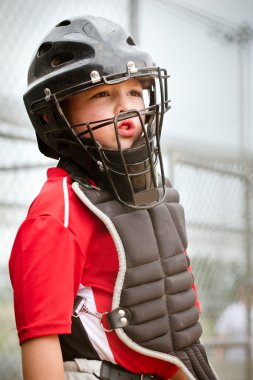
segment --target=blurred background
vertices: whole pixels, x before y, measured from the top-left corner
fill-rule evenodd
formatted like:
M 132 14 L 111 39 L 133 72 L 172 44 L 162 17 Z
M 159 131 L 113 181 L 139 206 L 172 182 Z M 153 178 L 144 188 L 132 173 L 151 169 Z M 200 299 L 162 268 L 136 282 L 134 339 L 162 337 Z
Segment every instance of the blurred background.
M 252 272 L 253 156 L 253 0 L 49 0 L 6 0 L 0 4 L 1 35 L 0 110 L 0 236 L 2 243 L 0 259 L 0 380 L 22 379 L 20 365 L 20 350 L 18 345 L 12 301 L 12 292 L 8 272 L 8 260 L 17 229 L 25 216 L 29 205 L 38 192 L 46 177 L 46 168 L 56 164 L 39 153 L 34 134 L 23 105 L 22 95 L 26 88 L 27 69 L 33 53 L 46 33 L 59 22 L 69 17 L 88 14 L 106 17 L 120 23 L 131 32 L 136 42 L 153 56 L 158 65 L 166 68 L 171 75 L 169 92 L 172 102 L 172 108 L 165 119 L 162 142 L 167 176 L 172 180 L 173 186 L 179 190 L 186 215 L 188 229 L 189 251 L 197 285 L 202 309 L 201 319 L 204 331 L 202 341 L 206 345 L 210 360 L 222 380 L 252 380 L 253 337 L 253 276 Z

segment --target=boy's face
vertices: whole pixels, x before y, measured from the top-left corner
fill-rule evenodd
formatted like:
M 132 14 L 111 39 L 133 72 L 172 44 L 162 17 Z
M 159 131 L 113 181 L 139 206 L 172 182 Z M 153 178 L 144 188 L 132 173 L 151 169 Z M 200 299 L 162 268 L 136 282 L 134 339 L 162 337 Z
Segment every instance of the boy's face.
M 134 109 L 139 110 L 144 109 L 143 92 L 140 81 L 136 79 L 129 79 L 128 81 L 113 85 L 102 85 L 85 91 L 69 98 L 63 107 L 66 116 L 71 126 L 75 125 L 113 117 L 120 112 Z M 130 148 L 141 136 L 142 132 L 141 122 L 138 117 L 133 117 L 122 121 L 118 123 L 118 132 L 122 149 Z M 105 148 L 116 149 L 118 146 L 115 133 L 114 125 L 111 124 L 93 131 L 95 139 Z M 75 128 L 76 132 L 80 133 L 86 130 L 87 126 L 80 126 Z M 92 124 L 93 128 L 96 124 Z

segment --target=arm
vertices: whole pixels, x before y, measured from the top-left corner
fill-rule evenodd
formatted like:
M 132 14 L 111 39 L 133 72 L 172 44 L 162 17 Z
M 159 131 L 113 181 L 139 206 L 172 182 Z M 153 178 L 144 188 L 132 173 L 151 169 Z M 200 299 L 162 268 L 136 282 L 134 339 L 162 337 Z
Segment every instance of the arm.
M 21 347 L 22 355 L 22 362 L 23 374 L 24 380 L 64 380 L 64 375 L 63 362 L 61 350 L 58 337 L 57 335 L 52 335 L 28 340 L 23 343 Z

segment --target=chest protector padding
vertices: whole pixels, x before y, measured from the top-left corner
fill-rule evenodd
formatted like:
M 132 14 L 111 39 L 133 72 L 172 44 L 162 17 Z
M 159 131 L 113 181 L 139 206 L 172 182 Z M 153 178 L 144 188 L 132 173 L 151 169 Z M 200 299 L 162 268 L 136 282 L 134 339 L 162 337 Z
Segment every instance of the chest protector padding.
M 123 245 L 126 265 L 122 287 L 115 286 L 114 295 L 119 293 L 120 301 L 116 306 L 126 310 L 129 316 L 127 325 L 111 325 L 116 329 L 120 327 L 131 341 L 143 348 L 143 353 L 152 352 L 157 352 L 169 355 L 168 358 L 176 357 L 186 366 L 192 375 L 187 374 L 189 379 L 210 380 L 217 379 L 209 365 L 204 348 L 199 342 L 202 330 L 198 321 L 199 315 L 196 305 L 196 292 L 192 289 L 193 277 L 189 269 L 189 260 L 186 253 L 187 243 L 183 208 L 179 203 L 178 193 L 173 189 L 167 189 L 167 195 L 164 201 L 151 209 L 139 209 L 135 210 L 121 204 L 105 191 L 91 190 L 79 187 L 92 204 L 110 218 Z M 113 309 L 109 314 L 114 314 Z M 173 362 L 173 358 L 167 360 Z
M 123 244 L 126 256 L 126 262 L 127 268 L 120 300 L 120 306 L 130 311 L 131 321 L 124 329 L 125 333 L 134 341 L 144 347 L 165 353 L 169 353 L 186 348 L 198 340 L 201 334 L 201 327 L 198 322 L 198 311 L 195 305 L 196 295 L 192 288 L 193 280 L 192 274 L 188 271 L 189 261 L 185 252 L 187 245 L 183 208 L 178 202 L 178 193 L 173 189 L 168 189 L 167 196 L 164 202 L 150 209 L 134 210 L 121 204 L 116 200 L 108 200 L 108 194 L 94 191 L 85 191 L 85 195 L 104 213 L 109 216 L 117 230 Z

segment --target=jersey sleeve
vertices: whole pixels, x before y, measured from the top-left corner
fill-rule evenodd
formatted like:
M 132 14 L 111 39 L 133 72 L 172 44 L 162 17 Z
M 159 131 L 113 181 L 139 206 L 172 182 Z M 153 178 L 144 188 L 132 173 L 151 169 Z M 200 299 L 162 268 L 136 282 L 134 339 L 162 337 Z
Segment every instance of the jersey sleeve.
M 14 303 L 16 322 L 20 344 L 28 339 L 42 336 L 66 333 L 71 333 L 71 317 L 73 305 L 73 301 L 77 292 L 82 274 L 82 270 L 85 260 L 84 253 L 75 237 L 71 232 L 55 219 L 49 215 L 26 219 L 18 231 L 13 247 L 10 259 L 10 275 L 14 293 Z

